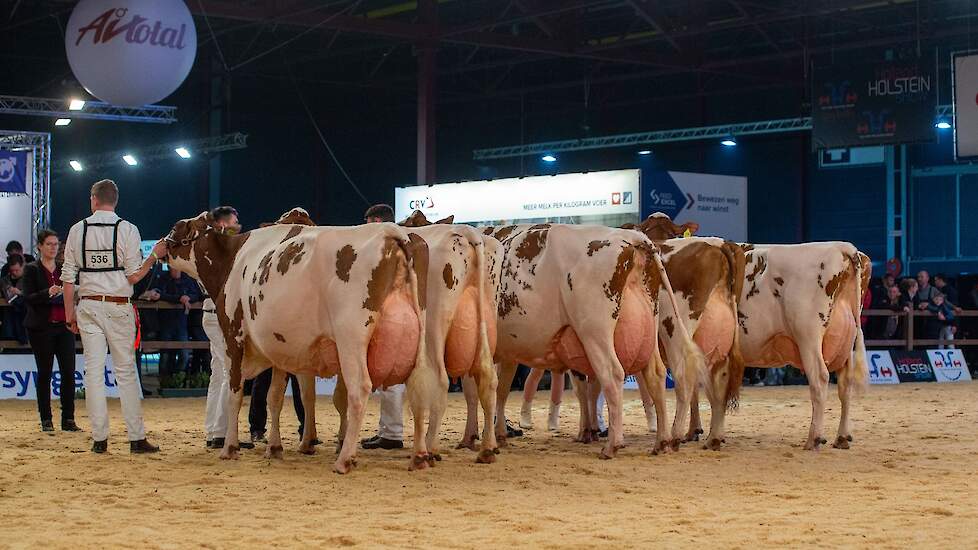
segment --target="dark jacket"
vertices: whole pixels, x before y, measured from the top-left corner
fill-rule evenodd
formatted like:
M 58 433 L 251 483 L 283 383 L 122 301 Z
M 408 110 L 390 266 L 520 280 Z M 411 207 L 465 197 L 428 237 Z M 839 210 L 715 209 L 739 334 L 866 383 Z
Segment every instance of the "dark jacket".
M 24 274 L 22 280 L 22 285 L 24 296 L 27 306 L 27 311 L 24 323 L 25 328 L 33 330 L 43 329 L 50 324 L 49 319 L 52 300 L 48 293 L 50 286 L 44 273 L 45 268 L 38 262 L 32 262 L 24 266 Z M 55 302 L 62 301 L 61 296 L 54 298 Z

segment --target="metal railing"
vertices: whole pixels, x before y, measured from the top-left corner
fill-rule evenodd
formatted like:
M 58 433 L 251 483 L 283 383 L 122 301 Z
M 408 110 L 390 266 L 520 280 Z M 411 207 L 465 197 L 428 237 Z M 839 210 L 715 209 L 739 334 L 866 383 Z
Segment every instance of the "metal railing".
M 902 348 L 908 350 L 946 345 L 953 345 L 957 347 L 978 346 L 978 339 L 974 338 L 949 340 L 937 339 L 915 338 L 914 319 L 932 318 L 937 316 L 930 312 L 911 309 L 908 311 L 895 311 L 884 309 L 871 309 L 863 310 L 862 315 L 870 318 L 877 317 L 887 318 L 895 316 L 901 318 L 904 328 L 904 334 L 902 338 L 896 339 L 869 339 L 865 341 L 867 347 L 882 348 Z M 978 311 L 970 310 L 963 310 L 955 314 L 959 320 L 978 317 Z

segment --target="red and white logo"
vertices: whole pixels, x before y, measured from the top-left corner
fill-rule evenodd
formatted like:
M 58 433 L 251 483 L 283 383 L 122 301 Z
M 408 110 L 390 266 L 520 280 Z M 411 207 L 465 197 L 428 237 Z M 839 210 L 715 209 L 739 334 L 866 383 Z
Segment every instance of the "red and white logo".
M 612 195 L 611 204 L 614 205 L 620 205 L 621 203 L 621 193 L 619 192 L 613 192 Z

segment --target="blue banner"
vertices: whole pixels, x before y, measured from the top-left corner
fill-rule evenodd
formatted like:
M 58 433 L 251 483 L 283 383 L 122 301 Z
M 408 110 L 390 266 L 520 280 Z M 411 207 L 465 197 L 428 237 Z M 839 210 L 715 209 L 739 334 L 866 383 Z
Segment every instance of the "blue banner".
M 27 152 L 0 151 L 0 192 L 23 194 L 27 194 L 27 167 L 28 163 Z

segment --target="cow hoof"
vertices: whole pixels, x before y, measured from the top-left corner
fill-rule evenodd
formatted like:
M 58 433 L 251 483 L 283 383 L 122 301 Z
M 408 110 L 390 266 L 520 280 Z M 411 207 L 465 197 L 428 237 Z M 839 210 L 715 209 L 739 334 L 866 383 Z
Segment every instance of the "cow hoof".
M 496 460 L 496 453 L 492 450 L 485 449 L 480 451 L 477 457 L 476 463 L 483 464 L 493 464 Z
M 239 446 L 229 446 L 224 448 L 220 454 L 220 458 L 226 460 L 237 460 L 239 457 Z
M 343 440 L 338 440 L 335 447 L 335 454 L 339 454 L 340 453 L 343 446 Z
M 616 451 L 613 447 L 609 454 L 608 450 L 604 449 L 598 455 L 599 459 L 605 460 L 609 460 L 615 458 Z
M 682 441 L 678 438 L 674 438 L 669 442 L 671 447 L 672 452 L 673 451 L 679 451 Z
M 840 435 L 836 438 L 838 439 L 833 443 L 833 447 L 839 449 L 850 449 L 849 440 L 845 437 Z
M 670 451 L 671 448 L 668 440 L 664 440 L 656 443 L 651 452 L 652 455 L 655 456 L 666 454 Z
M 819 450 L 821 445 L 825 444 L 827 442 L 824 438 L 818 437 L 807 442 L 804 448 L 806 450 Z
M 440 454 L 436 453 L 429 453 L 428 457 L 428 461 L 433 467 L 435 462 L 439 462 L 443 460 Z
M 468 449 L 474 451 L 478 450 L 475 441 L 476 441 L 476 437 L 468 437 L 463 439 L 461 442 L 457 444 L 456 449 Z
M 280 445 L 271 445 L 266 448 L 264 456 L 267 459 L 277 459 L 281 460 L 284 456 L 284 448 Z
M 298 452 L 305 455 L 313 455 L 316 453 L 315 446 L 311 444 L 308 445 L 304 443 L 298 447 Z M 337 448 L 337 453 L 339 452 L 339 448 Z
M 499 447 L 497 447 L 492 449 L 493 454 L 497 454 L 496 455 L 500 454 L 501 451 L 500 451 Z
M 722 440 L 717 438 L 712 438 L 704 445 L 704 449 L 708 450 L 719 451 L 722 445 Z
M 851 434 L 846 436 L 846 440 L 849 442 L 852 442 L 853 440 L 853 438 Z
M 411 463 L 409 465 L 409 471 L 413 471 L 427 469 L 432 465 L 429 462 L 429 456 L 425 453 L 418 453 L 412 457 Z
M 334 464 L 334 472 L 340 474 L 345 474 L 349 473 L 354 469 L 357 464 L 356 458 L 351 458 L 346 461 L 342 463 L 338 461 Z

